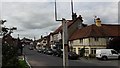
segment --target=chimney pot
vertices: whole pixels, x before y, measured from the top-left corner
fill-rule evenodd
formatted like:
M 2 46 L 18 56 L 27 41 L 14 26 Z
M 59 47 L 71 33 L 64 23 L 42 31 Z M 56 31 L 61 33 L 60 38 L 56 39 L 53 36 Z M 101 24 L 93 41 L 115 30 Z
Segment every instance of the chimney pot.
M 101 22 L 100 18 L 97 18 L 96 20 L 95 18 L 95 22 L 96 26 L 101 26 Z
M 76 13 L 73 13 L 72 16 L 72 20 L 75 20 L 77 17 Z

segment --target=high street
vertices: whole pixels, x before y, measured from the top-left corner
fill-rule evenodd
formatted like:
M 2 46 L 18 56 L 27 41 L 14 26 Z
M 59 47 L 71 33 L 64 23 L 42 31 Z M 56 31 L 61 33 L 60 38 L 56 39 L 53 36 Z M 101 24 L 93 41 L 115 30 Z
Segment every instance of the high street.
M 61 68 L 63 63 L 62 62 L 62 58 L 50 55 L 43 54 L 39 53 L 35 50 L 29 50 L 28 46 L 27 48 L 26 46 L 24 49 L 24 52 L 26 56 L 27 60 L 32 67 L 34 68 L 35 67 L 39 67 L 37 68 L 42 67 L 47 67 L 45 66 L 50 67 L 52 66 L 59 67 L 61 66 Z M 92 60 L 88 60 L 83 58 L 81 58 L 77 60 L 69 60 L 69 66 L 77 67 L 75 66 L 79 67 L 86 68 L 98 68 L 96 67 L 101 68 L 105 68 L 103 67 L 107 68 L 105 67 L 113 68 L 118 67 L 118 65 L 119 61 L 117 60 L 112 60 L 106 61 L 94 60 L 96 59 Z M 111 62 L 112 61 L 114 62 Z

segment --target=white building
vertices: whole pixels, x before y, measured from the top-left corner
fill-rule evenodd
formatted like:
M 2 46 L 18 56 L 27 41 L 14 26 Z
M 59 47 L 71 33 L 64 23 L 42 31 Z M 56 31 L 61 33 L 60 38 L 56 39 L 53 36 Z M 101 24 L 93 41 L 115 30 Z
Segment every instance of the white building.
M 97 21 L 96 19 L 96 24 L 93 24 L 83 28 L 76 30 L 73 34 L 69 40 L 69 45 L 72 45 L 73 49 L 73 51 L 74 51 L 78 54 L 80 54 L 80 50 L 83 48 L 85 48 L 85 56 L 87 56 L 91 54 L 92 54 L 94 55 L 96 51 L 96 49 L 99 49 L 106 48 L 107 43 L 108 45 L 109 39 L 110 39 L 114 37 L 120 36 L 120 25 L 108 24 L 101 24 L 101 22 L 99 18 Z

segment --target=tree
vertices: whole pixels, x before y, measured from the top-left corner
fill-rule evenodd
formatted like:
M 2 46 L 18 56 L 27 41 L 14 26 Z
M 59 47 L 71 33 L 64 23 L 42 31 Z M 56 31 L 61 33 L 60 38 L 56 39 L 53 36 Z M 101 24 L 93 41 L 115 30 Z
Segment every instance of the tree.
M 3 36 L 2 41 L 2 68 L 7 68 L 12 66 L 12 68 L 17 68 L 18 62 L 18 57 L 17 53 L 18 49 L 16 45 L 16 41 L 14 40 L 13 39 L 11 35 L 12 32 L 13 34 L 13 30 L 17 29 L 13 27 L 14 28 L 10 28 L 2 27 L 2 32 Z
M 116 51 L 120 52 L 120 37 L 114 37 L 111 41 L 110 39 L 108 46 L 107 44 L 107 48 L 111 49 L 115 49 Z

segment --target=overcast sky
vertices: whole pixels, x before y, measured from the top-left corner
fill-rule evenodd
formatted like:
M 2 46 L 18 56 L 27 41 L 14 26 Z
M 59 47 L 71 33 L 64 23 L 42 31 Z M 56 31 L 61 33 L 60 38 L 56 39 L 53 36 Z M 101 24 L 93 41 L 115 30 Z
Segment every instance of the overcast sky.
M 0 7 L 2 11 L 1 15 L 2 19 L 6 19 L 8 21 L 5 24 L 6 27 L 17 27 L 17 29 L 12 35 L 16 38 L 18 33 L 22 39 L 24 37 L 30 38 L 34 38 L 35 35 L 36 39 L 40 38 L 41 35 L 47 35 L 49 33 L 54 31 L 59 25 L 60 27 L 61 22 L 56 22 L 54 16 L 54 0 L 35 0 L 19 0 L 21 1 L 13 0 L 3 0 L 1 6 L 3 7 Z M 94 24 L 93 20 L 94 16 L 95 15 L 96 15 L 101 18 L 103 24 L 117 24 L 118 22 L 118 0 L 109 0 L 105 2 L 100 0 L 95 0 L 97 1 L 91 0 L 73 0 L 74 2 L 74 11 L 75 13 L 76 11 L 77 15 L 82 15 L 84 22 L 82 23 L 89 24 Z M 71 11 L 70 0 L 68 0 L 65 2 L 60 2 L 57 0 L 57 5 L 58 19 L 64 18 L 69 19 L 71 19 Z

